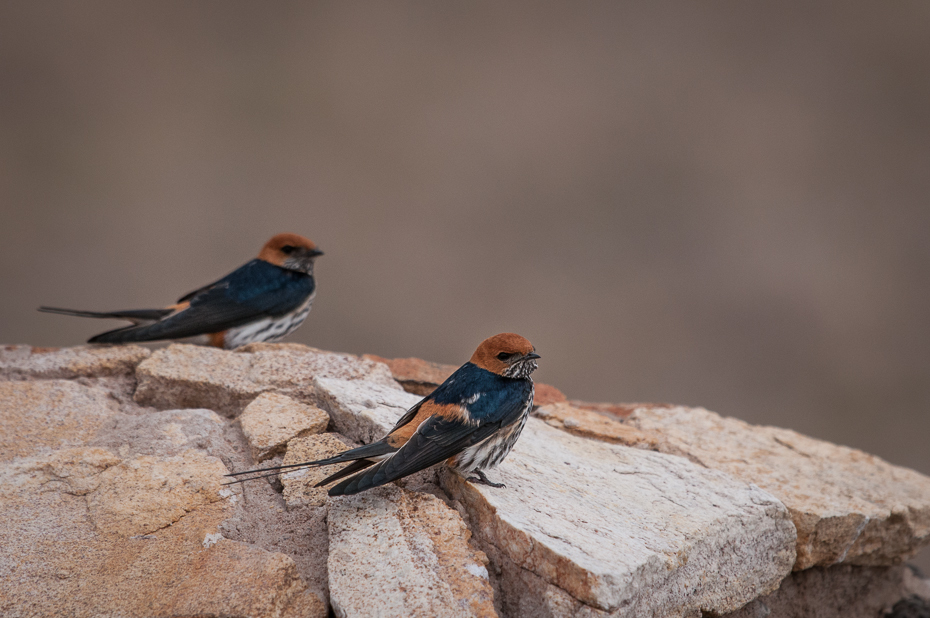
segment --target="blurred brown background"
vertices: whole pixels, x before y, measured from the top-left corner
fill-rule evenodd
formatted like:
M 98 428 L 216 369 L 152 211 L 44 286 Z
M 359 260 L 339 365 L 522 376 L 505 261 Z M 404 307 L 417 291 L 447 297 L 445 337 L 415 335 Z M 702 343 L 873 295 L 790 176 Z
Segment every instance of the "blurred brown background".
M 514 3 L 6 2 L 0 10 L 0 341 L 69 346 L 119 323 L 38 314 L 38 304 L 102 310 L 161 306 L 249 260 L 271 234 L 287 230 L 312 237 L 326 252 L 317 267 L 319 294 L 309 320 L 290 340 L 334 350 L 462 363 L 483 337 L 509 329 L 531 338 L 543 356 L 538 376 L 576 398 L 611 401 L 668 401 L 705 407 L 756 423 L 786 426 L 930 473 L 930 3 L 912 2 Z

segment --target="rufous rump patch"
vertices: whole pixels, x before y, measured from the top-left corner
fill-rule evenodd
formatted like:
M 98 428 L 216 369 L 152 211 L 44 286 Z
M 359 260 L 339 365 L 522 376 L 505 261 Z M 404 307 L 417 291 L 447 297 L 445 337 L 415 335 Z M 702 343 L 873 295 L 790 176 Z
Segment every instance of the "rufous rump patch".
M 190 302 L 188 301 L 183 302 L 167 306 L 165 309 L 173 310 L 174 314 L 170 314 L 172 315 L 176 314 L 190 307 Z
M 404 445 L 410 438 L 421 424 L 432 416 L 439 416 L 450 420 L 465 421 L 467 412 L 457 405 L 453 404 L 438 404 L 427 401 L 422 403 L 413 419 L 387 436 L 386 441 L 390 446 L 398 448 Z
M 221 332 L 211 333 L 208 335 L 208 339 L 209 345 L 220 348 L 224 348 L 225 344 L 225 331 L 219 331 Z

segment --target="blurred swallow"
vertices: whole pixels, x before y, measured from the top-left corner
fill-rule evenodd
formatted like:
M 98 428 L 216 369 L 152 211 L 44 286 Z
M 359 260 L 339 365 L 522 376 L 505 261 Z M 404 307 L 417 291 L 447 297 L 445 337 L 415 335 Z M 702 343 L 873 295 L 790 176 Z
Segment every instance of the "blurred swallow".
M 470 360 L 457 370 L 431 394 L 409 409 L 388 434 L 379 441 L 350 450 L 328 459 L 236 473 L 227 476 L 274 472 L 231 482 L 240 482 L 274 474 L 283 469 L 346 463 L 350 464 L 316 485 L 320 487 L 353 474 L 329 490 L 329 495 L 351 495 L 402 478 L 446 460 L 449 466 L 473 482 L 479 482 L 495 487 L 504 487 L 487 479 L 483 470 L 495 467 L 508 455 L 522 431 L 533 402 L 534 385 L 530 375 L 536 369 L 539 356 L 530 342 L 517 334 L 503 333 L 487 339 L 481 343 Z
M 162 309 L 131 310 L 107 312 L 83 311 L 41 306 L 38 311 L 83 317 L 127 319 L 134 325 L 105 332 L 89 339 L 87 343 L 122 343 L 195 338 L 194 342 L 230 349 L 254 342 L 277 341 L 299 327 L 309 313 L 315 294 L 314 259 L 323 254 L 312 241 L 298 235 L 285 233 L 274 236 L 266 243 L 257 257 L 219 280 L 185 295 L 175 304 Z

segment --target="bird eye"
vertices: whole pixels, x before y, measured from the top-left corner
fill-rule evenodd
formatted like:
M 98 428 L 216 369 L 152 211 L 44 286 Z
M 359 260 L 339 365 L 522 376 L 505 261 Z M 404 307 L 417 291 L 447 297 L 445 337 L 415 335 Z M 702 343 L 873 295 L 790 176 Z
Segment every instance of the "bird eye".
M 285 245 L 280 249 L 284 254 L 288 254 L 288 255 L 294 252 L 297 248 L 294 246 L 289 245 Z
M 497 355 L 498 360 L 505 361 L 508 359 L 512 356 L 512 354 L 504 352 L 502 352 Z

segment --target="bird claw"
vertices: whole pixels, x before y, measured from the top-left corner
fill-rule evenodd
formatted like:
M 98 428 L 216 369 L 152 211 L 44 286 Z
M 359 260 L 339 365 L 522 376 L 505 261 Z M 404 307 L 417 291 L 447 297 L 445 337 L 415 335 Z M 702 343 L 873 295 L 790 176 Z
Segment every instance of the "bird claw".
M 497 483 L 490 481 L 482 471 L 479 470 L 475 472 L 477 476 L 468 477 L 466 480 L 473 483 L 479 483 L 487 485 L 496 488 L 502 488 L 507 487 L 502 483 Z

